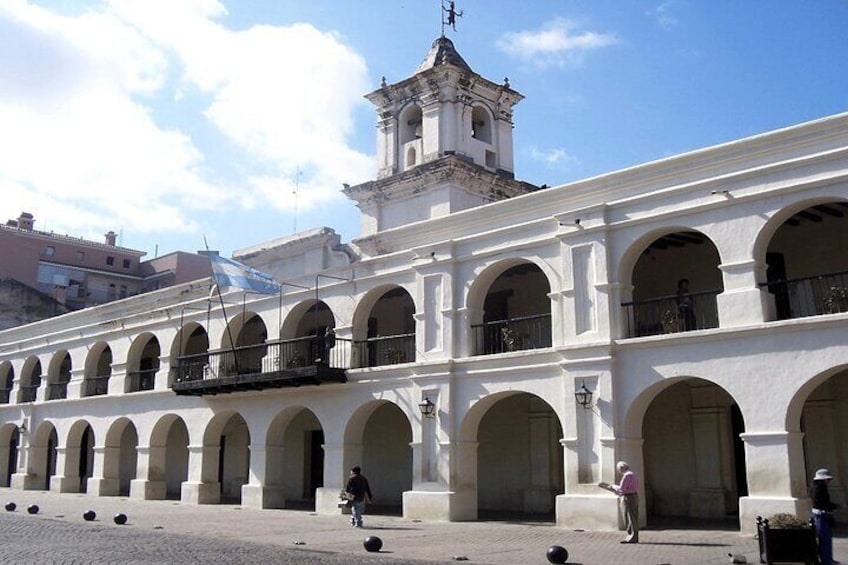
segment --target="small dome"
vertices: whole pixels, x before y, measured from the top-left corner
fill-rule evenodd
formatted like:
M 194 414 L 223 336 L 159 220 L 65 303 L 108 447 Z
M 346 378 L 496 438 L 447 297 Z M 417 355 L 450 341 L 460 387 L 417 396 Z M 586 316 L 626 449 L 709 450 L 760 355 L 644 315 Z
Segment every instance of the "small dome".
M 472 72 L 470 67 L 456 50 L 451 40 L 446 37 L 442 36 L 435 40 L 425 58 L 416 70 L 416 74 L 433 68 L 440 65 L 450 64 L 467 71 Z

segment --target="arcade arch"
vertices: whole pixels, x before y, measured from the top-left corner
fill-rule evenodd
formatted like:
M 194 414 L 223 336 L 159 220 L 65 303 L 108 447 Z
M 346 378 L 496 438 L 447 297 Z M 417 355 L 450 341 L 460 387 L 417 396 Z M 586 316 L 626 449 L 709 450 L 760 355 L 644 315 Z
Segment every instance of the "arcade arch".
M 16 473 L 18 468 L 20 443 L 21 443 L 20 431 L 17 425 L 9 423 L 0 426 L 0 465 L 3 471 L 0 475 L 0 487 L 11 487 L 12 475 Z
M 207 426 L 203 440 L 203 466 L 205 473 L 201 479 L 202 483 L 217 483 L 220 488 L 220 503 L 241 504 L 242 488 L 248 482 L 250 461 L 249 457 L 250 435 L 247 423 L 240 414 L 228 411 L 215 415 Z M 214 475 L 209 471 L 216 470 Z
M 209 335 L 203 326 L 195 322 L 183 325 L 172 343 L 170 352 L 171 368 L 169 379 L 169 387 L 175 382 L 198 380 L 204 378 L 204 370 L 209 361 Z
M 53 356 L 48 369 L 48 383 L 46 400 L 60 400 L 67 398 L 67 387 L 71 377 L 71 355 L 65 350 L 58 350 Z
M 127 377 L 125 387 L 126 393 L 153 390 L 155 384 L 155 375 L 159 370 L 161 353 L 159 341 L 155 336 L 149 333 L 144 333 L 135 338 L 129 350 L 127 362 Z
M 416 350 L 415 303 L 407 290 L 399 286 L 383 286 L 369 292 L 360 302 L 354 320 L 354 338 L 357 342 L 360 367 L 372 367 L 412 362 L 416 361 Z
M 42 378 L 42 368 L 40 360 L 34 356 L 26 358 L 22 369 L 18 402 L 21 403 L 36 402 L 37 392 L 41 384 Z
M 129 496 L 131 483 L 136 478 L 138 457 L 137 449 L 138 445 L 138 436 L 135 426 L 128 418 L 122 417 L 115 421 L 110 427 L 106 435 L 104 454 L 104 465 L 102 473 L 102 478 L 105 484 L 101 491 L 101 495 L 107 494 L 125 496 Z
M 32 482 L 27 488 L 38 490 L 50 490 L 52 478 L 56 475 L 58 455 L 58 435 L 55 427 L 50 421 L 43 421 L 30 436 L 27 463 L 27 474 L 32 478 Z
M 95 435 L 91 426 L 86 420 L 79 420 L 72 425 L 68 433 L 64 456 L 63 483 L 60 488 L 64 492 L 87 492 L 88 480 L 93 476 Z
M 91 349 L 88 354 L 85 362 L 83 396 L 92 396 L 108 394 L 108 386 L 111 375 L 113 358 L 110 346 L 104 342 L 98 342 Z
M 311 410 L 301 407 L 292 407 L 277 415 L 269 427 L 267 436 L 266 453 L 265 486 L 273 507 L 300 508 L 314 508 L 316 489 L 324 485 L 324 432 L 319 420 Z
M 0 364 L 0 404 L 9 404 L 14 381 L 14 368 L 10 361 L 5 361 Z
M 152 499 L 163 499 L 180 500 L 182 483 L 188 480 L 189 452 L 189 435 L 187 427 L 183 419 L 175 414 L 167 414 L 157 421 L 151 433 L 148 452 L 148 462 L 146 466 L 146 476 L 138 477 L 146 491 L 145 497 Z

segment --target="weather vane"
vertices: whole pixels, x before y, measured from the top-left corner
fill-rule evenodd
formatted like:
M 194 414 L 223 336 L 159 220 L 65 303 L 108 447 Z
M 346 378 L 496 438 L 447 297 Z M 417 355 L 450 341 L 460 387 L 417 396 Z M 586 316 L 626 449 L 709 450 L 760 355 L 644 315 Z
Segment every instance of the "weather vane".
M 444 38 L 445 32 L 445 25 L 450 26 L 456 32 L 456 18 L 464 16 L 462 11 L 457 12 L 454 0 L 449 0 L 446 5 L 445 0 L 441 0 L 442 15 L 441 26 L 441 34 Z

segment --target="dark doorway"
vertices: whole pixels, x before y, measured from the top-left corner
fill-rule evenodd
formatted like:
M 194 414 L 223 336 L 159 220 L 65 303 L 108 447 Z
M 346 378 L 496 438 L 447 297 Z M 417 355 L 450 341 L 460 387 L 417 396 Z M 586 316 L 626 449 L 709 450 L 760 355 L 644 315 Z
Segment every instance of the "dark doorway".
M 734 404 L 731 408 L 731 421 L 733 440 L 735 475 L 737 490 L 737 495 L 739 498 L 748 496 L 747 475 L 744 442 L 740 436 L 745 432 L 743 417 L 738 405 Z
M 766 274 L 768 283 L 772 283 L 786 280 L 786 267 L 784 254 L 771 252 L 766 254 L 767 269 Z M 769 292 L 774 295 L 777 319 L 782 320 L 789 319 L 791 315 L 788 288 L 786 284 L 780 284 L 769 286 Z
M 324 456 L 323 444 L 324 442 L 324 435 L 323 430 L 312 430 L 307 432 L 307 442 L 308 440 L 307 452 L 309 453 L 307 490 L 303 495 L 305 499 L 314 499 L 316 489 L 323 486 Z

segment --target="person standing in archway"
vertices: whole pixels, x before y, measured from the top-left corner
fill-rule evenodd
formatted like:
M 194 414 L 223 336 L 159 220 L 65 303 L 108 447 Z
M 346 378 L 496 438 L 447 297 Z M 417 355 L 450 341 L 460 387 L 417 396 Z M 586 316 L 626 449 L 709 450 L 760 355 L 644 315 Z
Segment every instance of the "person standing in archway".
M 361 469 L 358 465 L 351 468 L 349 477 L 345 488 L 345 492 L 350 493 L 353 497 L 351 504 L 351 526 L 359 528 L 363 528 L 363 516 L 365 505 L 372 502 L 373 498 L 369 483 L 366 477 L 361 474 Z
M 821 565 L 829 565 L 833 564 L 832 539 L 832 530 L 834 523 L 834 517 L 832 513 L 839 506 L 832 503 L 828 491 L 828 484 L 833 477 L 828 469 L 823 468 L 817 470 L 813 478 L 813 484 L 810 490 L 812 502 L 812 519 L 818 540 L 819 557 Z
M 598 483 L 600 487 L 610 491 L 620 496 L 623 502 L 623 507 L 627 537 L 619 543 L 625 544 L 638 543 L 639 534 L 638 499 L 639 480 L 635 474 L 630 468 L 629 464 L 624 461 L 619 461 L 616 466 L 617 470 L 621 475 L 621 479 L 619 485 L 610 485 L 604 482 Z

